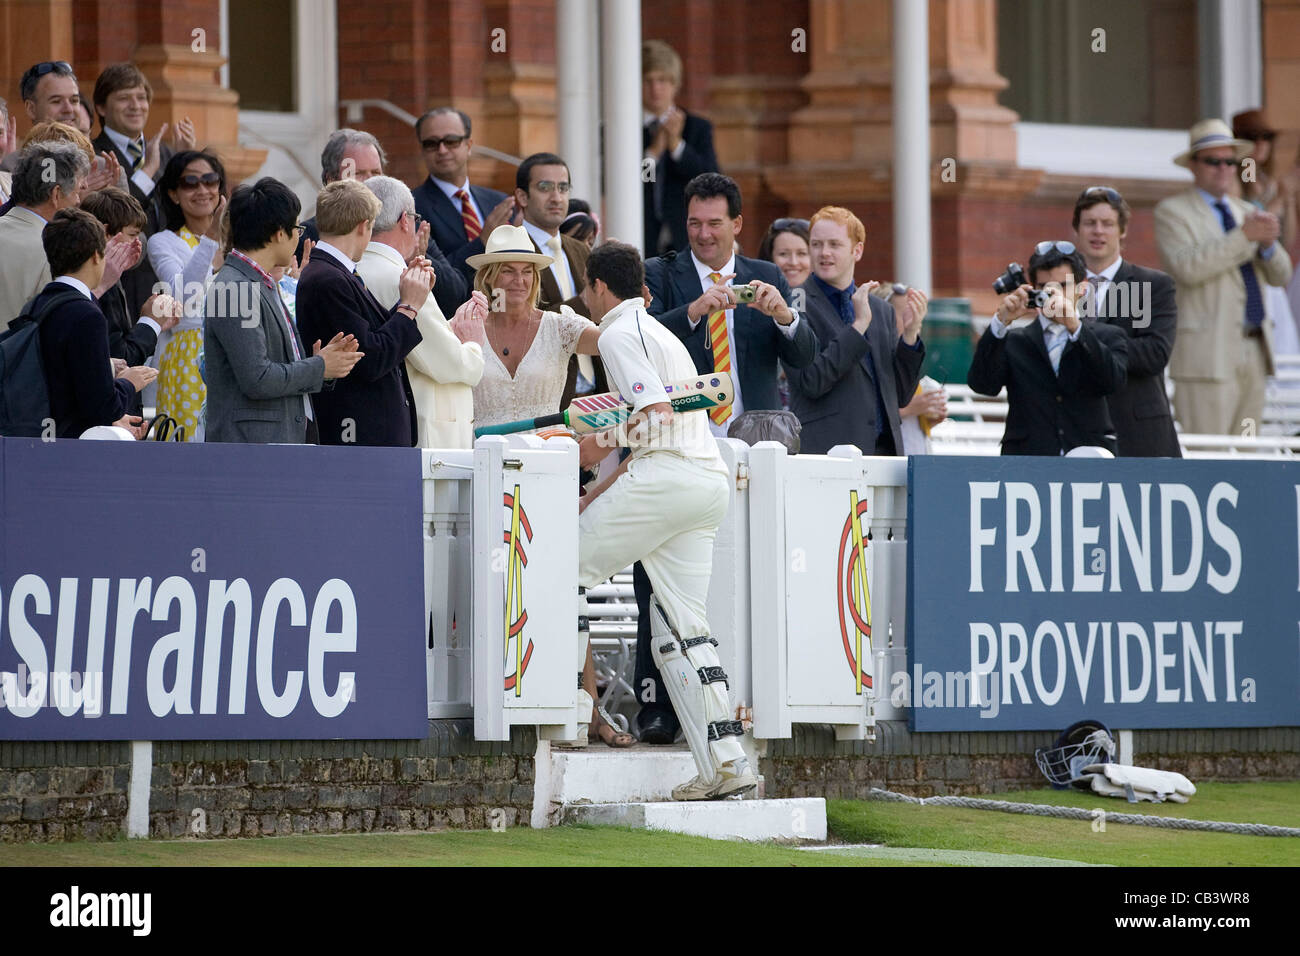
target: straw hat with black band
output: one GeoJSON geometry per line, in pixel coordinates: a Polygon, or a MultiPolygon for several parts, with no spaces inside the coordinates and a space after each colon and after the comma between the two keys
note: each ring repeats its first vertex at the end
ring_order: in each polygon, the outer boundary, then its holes
{"type": "Polygon", "coordinates": [[[526,229],[522,226],[503,224],[494,229],[486,241],[484,253],[467,257],[466,262],[470,267],[477,270],[494,263],[513,262],[526,262],[542,268],[550,266],[555,260],[550,256],[537,251],[526,229]]]}

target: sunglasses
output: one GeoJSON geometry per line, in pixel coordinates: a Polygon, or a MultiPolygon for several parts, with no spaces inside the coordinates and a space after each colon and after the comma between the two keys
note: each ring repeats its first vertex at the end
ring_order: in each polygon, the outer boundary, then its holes
{"type": "Polygon", "coordinates": [[[1081,201],[1095,195],[1101,195],[1109,203],[1118,208],[1123,202],[1121,195],[1113,188],[1101,186],[1092,186],[1085,189],[1080,195],[1079,200],[1081,201]]]}
{"type": "Polygon", "coordinates": [[[1237,165],[1237,160],[1228,158],[1202,158],[1198,157],[1197,161],[1207,166],[1216,167],[1229,167],[1237,165]]]}
{"type": "Polygon", "coordinates": [[[221,179],[220,175],[215,172],[208,172],[210,173],[200,175],[194,174],[187,174],[181,177],[178,183],[179,188],[192,189],[198,188],[201,185],[215,185],[219,184],[221,179]]]}
{"type": "Polygon", "coordinates": [[[793,228],[801,228],[807,231],[810,227],[809,219],[786,217],[777,219],[772,223],[771,230],[773,233],[789,230],[793,228]]]}
{"type": "Polygon", "coordinates": [[[1074,244],[1068,241],[1054,241],[1049,240],[1040,242],[1036,245],[1034,250],[1036,255],[1041,256],[1045,255],[1054,250],[1055,250],[1066,256],[1074,255],[1076,248],[1074,244]]]}
{"type": "Polygon", "coordinates": [[[450,149],[454,149],[458,147],[469,138],[466,136],[459,136],[453,135],[440,138],[433,138],[421,140],[421,146],[426,151],[437,151],[442,145],[450,149]]]}
{"type": "Polygon", "coordinates": [[[570,193],[572,185],[568,182],[555,182],[547,180],[542,180],[532,184],[535,189],[543,194],[549,194],[553,192],[558,192],[566,195],[570,193]]]}
{"type": "Polygon", "coordinates": [[[57,73],[61,75],[70,75],[73,71],[71,65],[65,61],[47,61],[35,65],[32,69],[33,74],[37,79],[51,73],[57,73]]]}

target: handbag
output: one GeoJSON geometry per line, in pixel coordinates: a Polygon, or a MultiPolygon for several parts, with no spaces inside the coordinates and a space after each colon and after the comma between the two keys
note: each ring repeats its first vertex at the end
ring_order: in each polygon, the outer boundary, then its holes
{"type": "Polygon", "coordinates": [[[185,429],[172,417],[164,413],[160,413],[151,420],[141,440],[184,442],[185,438],[185,429]]]}

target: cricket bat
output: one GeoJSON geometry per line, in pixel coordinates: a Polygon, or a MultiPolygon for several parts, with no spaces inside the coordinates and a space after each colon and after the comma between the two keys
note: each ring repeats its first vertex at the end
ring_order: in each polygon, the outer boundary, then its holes
{"type": "MultiPolygon", "coordinates": [[[[616,391],[575,398],[571,405],[563,411],[543,416],[477,428],[474,433],[476,438],[486,435],[506,434],[557,425],[565,425],[580,434],[594,433],[622,424],[632,413],[631,403],[616,391]]],[[[674,412],[697,411],[730,406],[734,398],[730,374],[723,372],[713,372],[699,377],[664,385],[674,412]]]]}

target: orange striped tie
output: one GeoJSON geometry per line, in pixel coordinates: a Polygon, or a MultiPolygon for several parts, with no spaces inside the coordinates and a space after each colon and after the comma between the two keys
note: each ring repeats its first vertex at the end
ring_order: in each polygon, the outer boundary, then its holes
{"type": "MultiPolygon", "coordinates": [[[[715,371],[730,373],[732,368],[731,355],[731,347],[726,319],[726,310],[720,310],[709,314],[708,327],[715,371]]],[[[731,415],[732,410],[731,406],[710,409],[709,414],[712,421],[719,425],[724,424],[731,415]]],[[[715,283],[720,280],[722,274],[714,272],[709,275],[710,280],[715,283]]]]}
{"type": "Polygon", "coordinates": [[[455,194],[462,202],[462,219],[468,242],[472,242],[480,236],[482,229],[482,225],[471,203],[467,189],[463,187],[455,194]]]}

